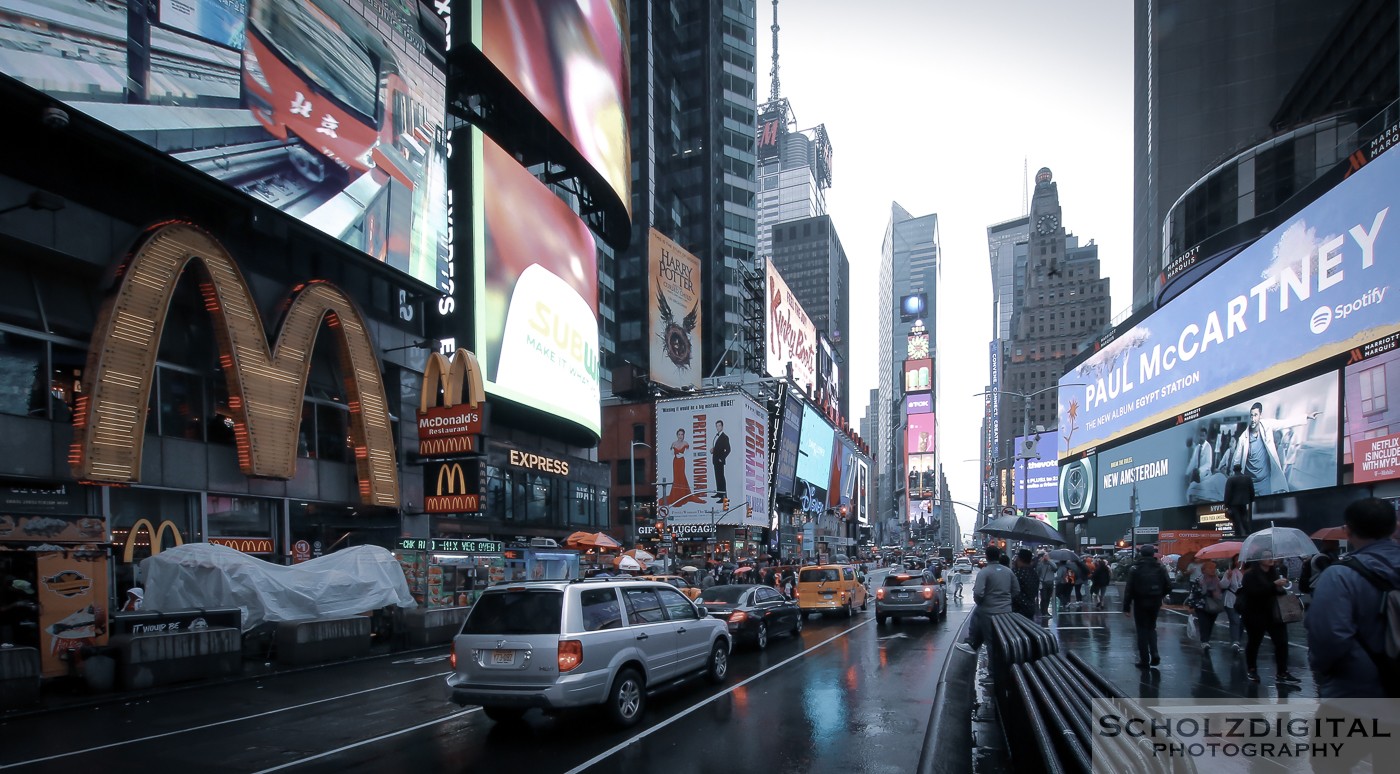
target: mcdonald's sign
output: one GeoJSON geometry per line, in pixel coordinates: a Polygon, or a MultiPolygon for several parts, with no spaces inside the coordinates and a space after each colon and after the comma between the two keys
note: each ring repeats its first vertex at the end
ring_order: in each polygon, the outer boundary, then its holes
{"type": "Polygon", "coordinates": [[[481,368],[474,354],[464,349],[458,349],[451,360],[436,352],[430,355],[425,369],[417,418],[420,455],[426,457],[452,457],[478,453],[480,449],[479,435],[484,428],[485,397],[481,368]]]}
{"type": "Polygon", "coordinates": [[[183,540],[179,528],[173,521],[163,520],[157,529],[148,519],[142,518],[136,521],[127,533],[122,556],[124,562],[129,563],[133,562],[134,550],[138,533],[144,531],[150,540],[151,555],[160,554],[164,533],[168,528],[171,533],[174,547],[183,545],[183,540]]]}
{"type": "Polygon", "coordinates": [[[208,537],[207,542],[211,544],[220,545],[248,554],[274,554],[274,542],[272,538],[250,537],[208,537]]]}
{"type": "Polygon", "coordinates": [[[480,501],[482,466],[474,461],[453,461],[425,465],[425,491],[433,493],[424,495],[424,511],[428,513],[472,513],[481,511],[480,501]]]}
{"type": "Polygon", "coordinates": [[[153,226],[119,266],[115,288],[99,313],[73,421],[74,437],[68,458],[76,479],[101,485],[139,481],[143,438],[157,354],[170,303],[180,277],[189,268],[211,315],[241,469],[246,476],[291,479],[295,473],[299,424],[314,344],[324,321],[332,332],[344,374],[350,433],[362,501],[368,504],[398,507],[399,492],[392,429],[376,352],[359,309],[343,291],[321,280],[298,285],[286,306],[275,345],[270,347],[259,311],[240,271],[226,249],[208,233],[188,223],[172,222],[153,226]]]}

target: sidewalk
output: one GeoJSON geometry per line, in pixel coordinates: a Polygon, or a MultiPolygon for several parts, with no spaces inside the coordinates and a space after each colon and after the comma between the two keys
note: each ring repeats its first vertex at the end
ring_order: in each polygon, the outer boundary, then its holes
{"type": "Polygon", "coordinates": [[[1258,656],[1260,683],[1247,681],[1244,653],[1236,654],[1230,645],[1228,618],[1223,614],[1217,619],[1210,652],[1203,652],[1199,644],[1187,639],[1187,624],[1194,626],[1194,619],[1186,608],[1164,607],[1157,625],[1161,666],[1144,670],[1133,665],[1138,659],[1133,619],[1122,614],[1121,584],[1112,585],[1103,610],[1075,603],[1053,616],[1048,625],[1060,641],[1062,653],[1074,653],[1129,696],[1142,699],[1175,698],[1220,699],[1236,698],[1317,697],[1317,691],[1307,660],[1306,637],[1302,624],[1289,625],[1289,670],[1303,682],[1290,685],[1276,682],[1273,643],[1266,637],[1258,656]]]}

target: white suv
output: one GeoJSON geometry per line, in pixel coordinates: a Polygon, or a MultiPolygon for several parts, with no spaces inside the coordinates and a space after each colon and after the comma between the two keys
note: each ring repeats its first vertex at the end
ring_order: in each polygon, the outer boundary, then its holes
{"type": "Polygon", "coordinates": [[[711,617],[668,583],[622,579],[577,580],[504,583],[487,589],[473,606],[452,644],[452,672],[447,678],[452,700],[461,705],[480,704],[487,716],[499,722],[518,719],[529,707],[540,707],[546,711],[601,704],[614,722],[625,727],[636,723],[644,712],[647,693],[701,672],[714,684],[726,679],[732,642],[725,621],[711,617]]]}

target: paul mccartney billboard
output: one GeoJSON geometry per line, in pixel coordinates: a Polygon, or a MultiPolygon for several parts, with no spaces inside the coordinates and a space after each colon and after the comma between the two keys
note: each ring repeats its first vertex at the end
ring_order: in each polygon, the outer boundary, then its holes
{"type": "Polygon", "coordinates": [[[1400,224],[1387,213],[1400,199],[1400,153],[1387,151],[1298,214],[1067,373],[1059,383],[1058,454],[1062,458],[1174,416],[1186,408],[1215,401],[1376,339],[1393,329],[1400,318],[1400,302],[1386,300],[1400,276],[1400,224]]]}

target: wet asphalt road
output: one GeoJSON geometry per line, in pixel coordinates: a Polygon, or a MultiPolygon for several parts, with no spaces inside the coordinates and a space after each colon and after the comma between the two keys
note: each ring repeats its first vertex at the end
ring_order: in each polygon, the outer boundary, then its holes
{"type": "Polygon", "coordinates": [[[446,700],[446,649],[422,651],[218,685],[196,686],[140,699],[16,718],[0,723],[0,771],[132,771],[142,767],[201,772],[383,772],[387,771],[574,772],[843,772],[911,772],[916,769],[931,711],[934,687],[955,634],[972,605],[951,606],[946,623],[912,619],[878,626],[872,610],[849,619],[809,618],[799,638],[774,638],[765,652],[741,648],[732,659],[729,680],[717,687],[698,679],[652,697],[644,722],[626,732],[613,729],[597,712],[579,711],[551,718],[532,710],[523,726],[497,726],[474,707],[462,709],[446,700]]]}

